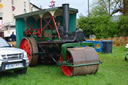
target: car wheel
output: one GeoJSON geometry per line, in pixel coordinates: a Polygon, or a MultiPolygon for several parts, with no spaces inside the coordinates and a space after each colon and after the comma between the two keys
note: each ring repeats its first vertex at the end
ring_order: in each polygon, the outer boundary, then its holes
{"type": "Polygon", "coordinates": [[[127,61],[128,60],[126,55],[125,57],[125,61],[127,61]]]}
{"type": "Polygon", "coordinates": [[[19,69],[13,71],[17,74],[25,74],[27,72],[27,68],[22,68],[24,69],[19,69]]]}

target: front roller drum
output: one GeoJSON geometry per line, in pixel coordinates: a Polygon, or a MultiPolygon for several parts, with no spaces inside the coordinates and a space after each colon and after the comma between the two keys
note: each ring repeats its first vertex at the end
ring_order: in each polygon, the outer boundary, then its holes
{"type": "MultiPolygon", "coordinates": [[[[90,63],[94,63],[99,62],[99,59],[97,53],[94,48],[90,47],[84,47],[80,48],[68,48],[67,51],[67,61],[65,62],[70,63],[72,63],[72,65],[79,65],[75,67],[71,66],[67,66],[61,65],[61,68],[65,75],[68,76],[84,75],[91,74],[95,74],[98,70],[98,68],[99,64],[89,65],[90,63]],[[83,66],[80,66],[81,65],[83,66]]],[[[63,59],[63,55],[61,55],[60,61],[62,62],[64,61],[63,59]]]]}
{"type": "Polygon", "coordinates": [[[38,60],[38,55],[35,55],[35,53],[38,53],[38,47],[35,39],[31,37],[29,38],[23,38],[20,43],[20,48],[26,51],[28,56],[29,62],[30,67],[31,66],[35,66],[37,64],[38,60]]]}

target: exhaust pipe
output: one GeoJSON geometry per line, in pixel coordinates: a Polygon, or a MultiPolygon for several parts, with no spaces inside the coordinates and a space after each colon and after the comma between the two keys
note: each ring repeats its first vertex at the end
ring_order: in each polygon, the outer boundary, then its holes
{"type": "Polygon", "coordinates": [[[68,37],[69,33],[69,4],[64,4],[62,5],[63,9],[63,25],[65,36],[66,37],[68,37]]]}

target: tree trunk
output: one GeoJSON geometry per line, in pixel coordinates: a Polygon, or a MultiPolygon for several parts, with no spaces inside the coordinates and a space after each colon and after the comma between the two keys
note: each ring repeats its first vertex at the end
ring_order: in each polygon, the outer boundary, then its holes
{"type": "Polygon", "coordinates": [[[123,13],[124,15],[128,14],[128,0],[123,0],[123,13]]]}

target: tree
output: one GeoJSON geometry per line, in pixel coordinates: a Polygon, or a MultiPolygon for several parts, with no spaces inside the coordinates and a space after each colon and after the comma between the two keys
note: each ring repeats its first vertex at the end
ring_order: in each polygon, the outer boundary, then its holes
{"type": "Polygon", "coordinates": [[[109,15],[108,11],[105,9],[103,5],[98,5],[94,7],[91,11],[90,15],[93,16],[102,16],[109,15]]]}
{"type": "Polygon", "coordinates": [[[127,15],[128,13],[128,0],[120,0],[120,4],[119,7],[114,10],[113,11],[111,15],[113,15],[115,13],[120,12],[124,15],[127,15]]]}
{"type": "Polygon", "coordinates": [[[107,15],[111,16],[116,13],[119,12],[120,12],[124,15],[128,14],[128,0],[98,0],[98,1],[96,5],[92,10],[91,15],[94,16],[98,16],[107,15]]]}
{"type": "Polygon", "coordinates": [[[128,14],[128,0],[123,0],[122,6],[123,4],[122,13],[125,14],[123,15],[128,14]]]}

